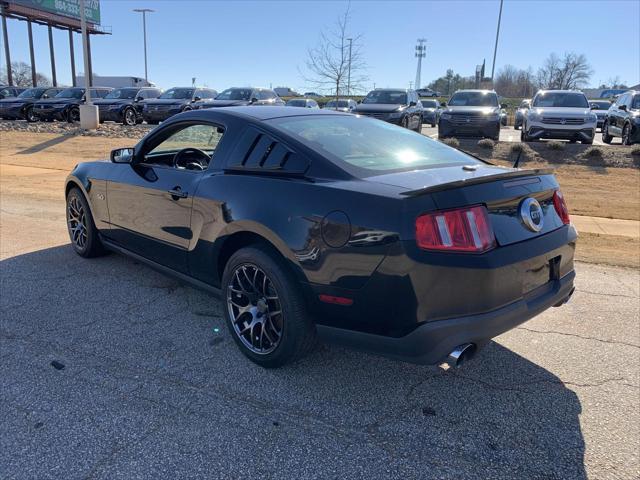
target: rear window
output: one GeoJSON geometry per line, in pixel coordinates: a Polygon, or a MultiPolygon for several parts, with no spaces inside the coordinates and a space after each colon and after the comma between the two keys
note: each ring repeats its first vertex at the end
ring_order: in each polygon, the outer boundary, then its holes
{"type": "Polygon", "coordinates": [[[431,100],[423,100],[421,101],[424,108],[437,108],[438,104],[437,101],[431,100]]]}
{"type": "Polygon", "coordinates": [[[315,115],[309,116],[284,117],[268,120],[270,124],[301,142],[356,176],[364,177],[386,173],[433,167],[453,165],[480,164],[478,160],[421,134],[381,121],[364,117],[333,115],[315,115]]]}
{"type": "Polygon", "coordinates": [[[584,94],[580,93],[566,92],[544,92],[544,93],[537,94],[533,102],[533,107],[543,107],[578,108],[589,108],[589,104],[584,94]]]}

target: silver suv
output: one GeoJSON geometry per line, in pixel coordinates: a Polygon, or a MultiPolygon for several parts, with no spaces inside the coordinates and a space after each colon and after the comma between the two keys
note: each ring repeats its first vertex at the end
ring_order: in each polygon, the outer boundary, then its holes
{"type": "Polygon", "coordinates": [[[586,97],[582,92],[569,90],[544,90],[538,92],[532,100],[531,105],[524,115],[521,137],[522,141],[534,141],[542,138],[551,139],[566,139],[573,143],[579,141],[584,144],[592,144],[596,130],[597,120],[596,114],[591,111],[590,105],[586,97]]]}

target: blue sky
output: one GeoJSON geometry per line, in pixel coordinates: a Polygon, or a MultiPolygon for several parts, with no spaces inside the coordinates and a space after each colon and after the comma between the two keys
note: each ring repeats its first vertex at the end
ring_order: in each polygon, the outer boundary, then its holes
{"type": "MultiPolygon", "coordinates": [[[[112,27],[113,35],[92,37],[94,74],[144,76],[141,16],[132,12],[132,8],[151,8],[157,11],[148,17],[149,79],[164,88],[191,84],[191,77],[197,77],[197,83],[220,90],[233,85],[290,86],[302,92],[311,89],[299,72],[304,69],[307,49],[317,44],[321,31],[329,29],[348,4],[343,1],[306,2],[284,1],[251,1],[101,0],[102,24],[112,27]]],[[[428,38],[427,53],[422,72],[423,85],[444,74],[448,67],[464,75],[472,75],[476,65],[486,58],[489,74],[500,0],[444,1],[352,1],[350,30],[353,35],[362,34],[370,87],[407,86],[415,77],[414,45],[418,37],[428,38]]],[[[537,69],[549,53],[571,51],[585,54],[594,70],[591,82],[593,87],[616,75],[629,85],[640,83],[640,0],[531,1],[505,0],[496,70],[506,64],[537,69]]],[[[12,60],[29,62],[26,22],[8,21],[12,60]]],[[[71,83],[67,32],[55,31],[54,38],[59,83],[71,83]]],[[[37,70],[50,76],[47,27],[33,25],[37,70]]],[[[76,71],[82,71],[81,46],[79,36],[76,42],[76,71]]]]}

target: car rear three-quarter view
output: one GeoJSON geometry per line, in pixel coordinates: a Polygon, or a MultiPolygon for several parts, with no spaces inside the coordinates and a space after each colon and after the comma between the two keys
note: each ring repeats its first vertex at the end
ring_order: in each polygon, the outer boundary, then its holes
{"type": "Polygon", "coordinates": [[[493,338],[553,306],[565,304],[573,292],[573,260],[576,237],[562,193],[552,172],[498,167],[476,159],[418,133],[378,120],[327,110],[235,107],[188,112],[171,118],[144,138],[135,148],[113,151],[111,163],[97,162],[78,165],[67,181],[67,219],[73,247],[81,256],[95,256],[105,248],[128,254],[220,295],[231,335],[247,358],[266,367],[277,367],[301,357],[311,349],[318,337],[380,355],[421,364],[462,363],[493,338]]]}

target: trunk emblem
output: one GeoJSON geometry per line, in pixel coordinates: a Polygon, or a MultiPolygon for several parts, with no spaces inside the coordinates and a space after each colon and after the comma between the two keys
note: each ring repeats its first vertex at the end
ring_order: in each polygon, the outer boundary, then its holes
{"type": "Polygon", "coordinates": [[[543,227],[544,221],[542,209],[538,201],[531,197],[526,197],[521,203],[519,209],[519,213],[523,223],[530,230],[534,232],[539,232],[543,227]]]}

